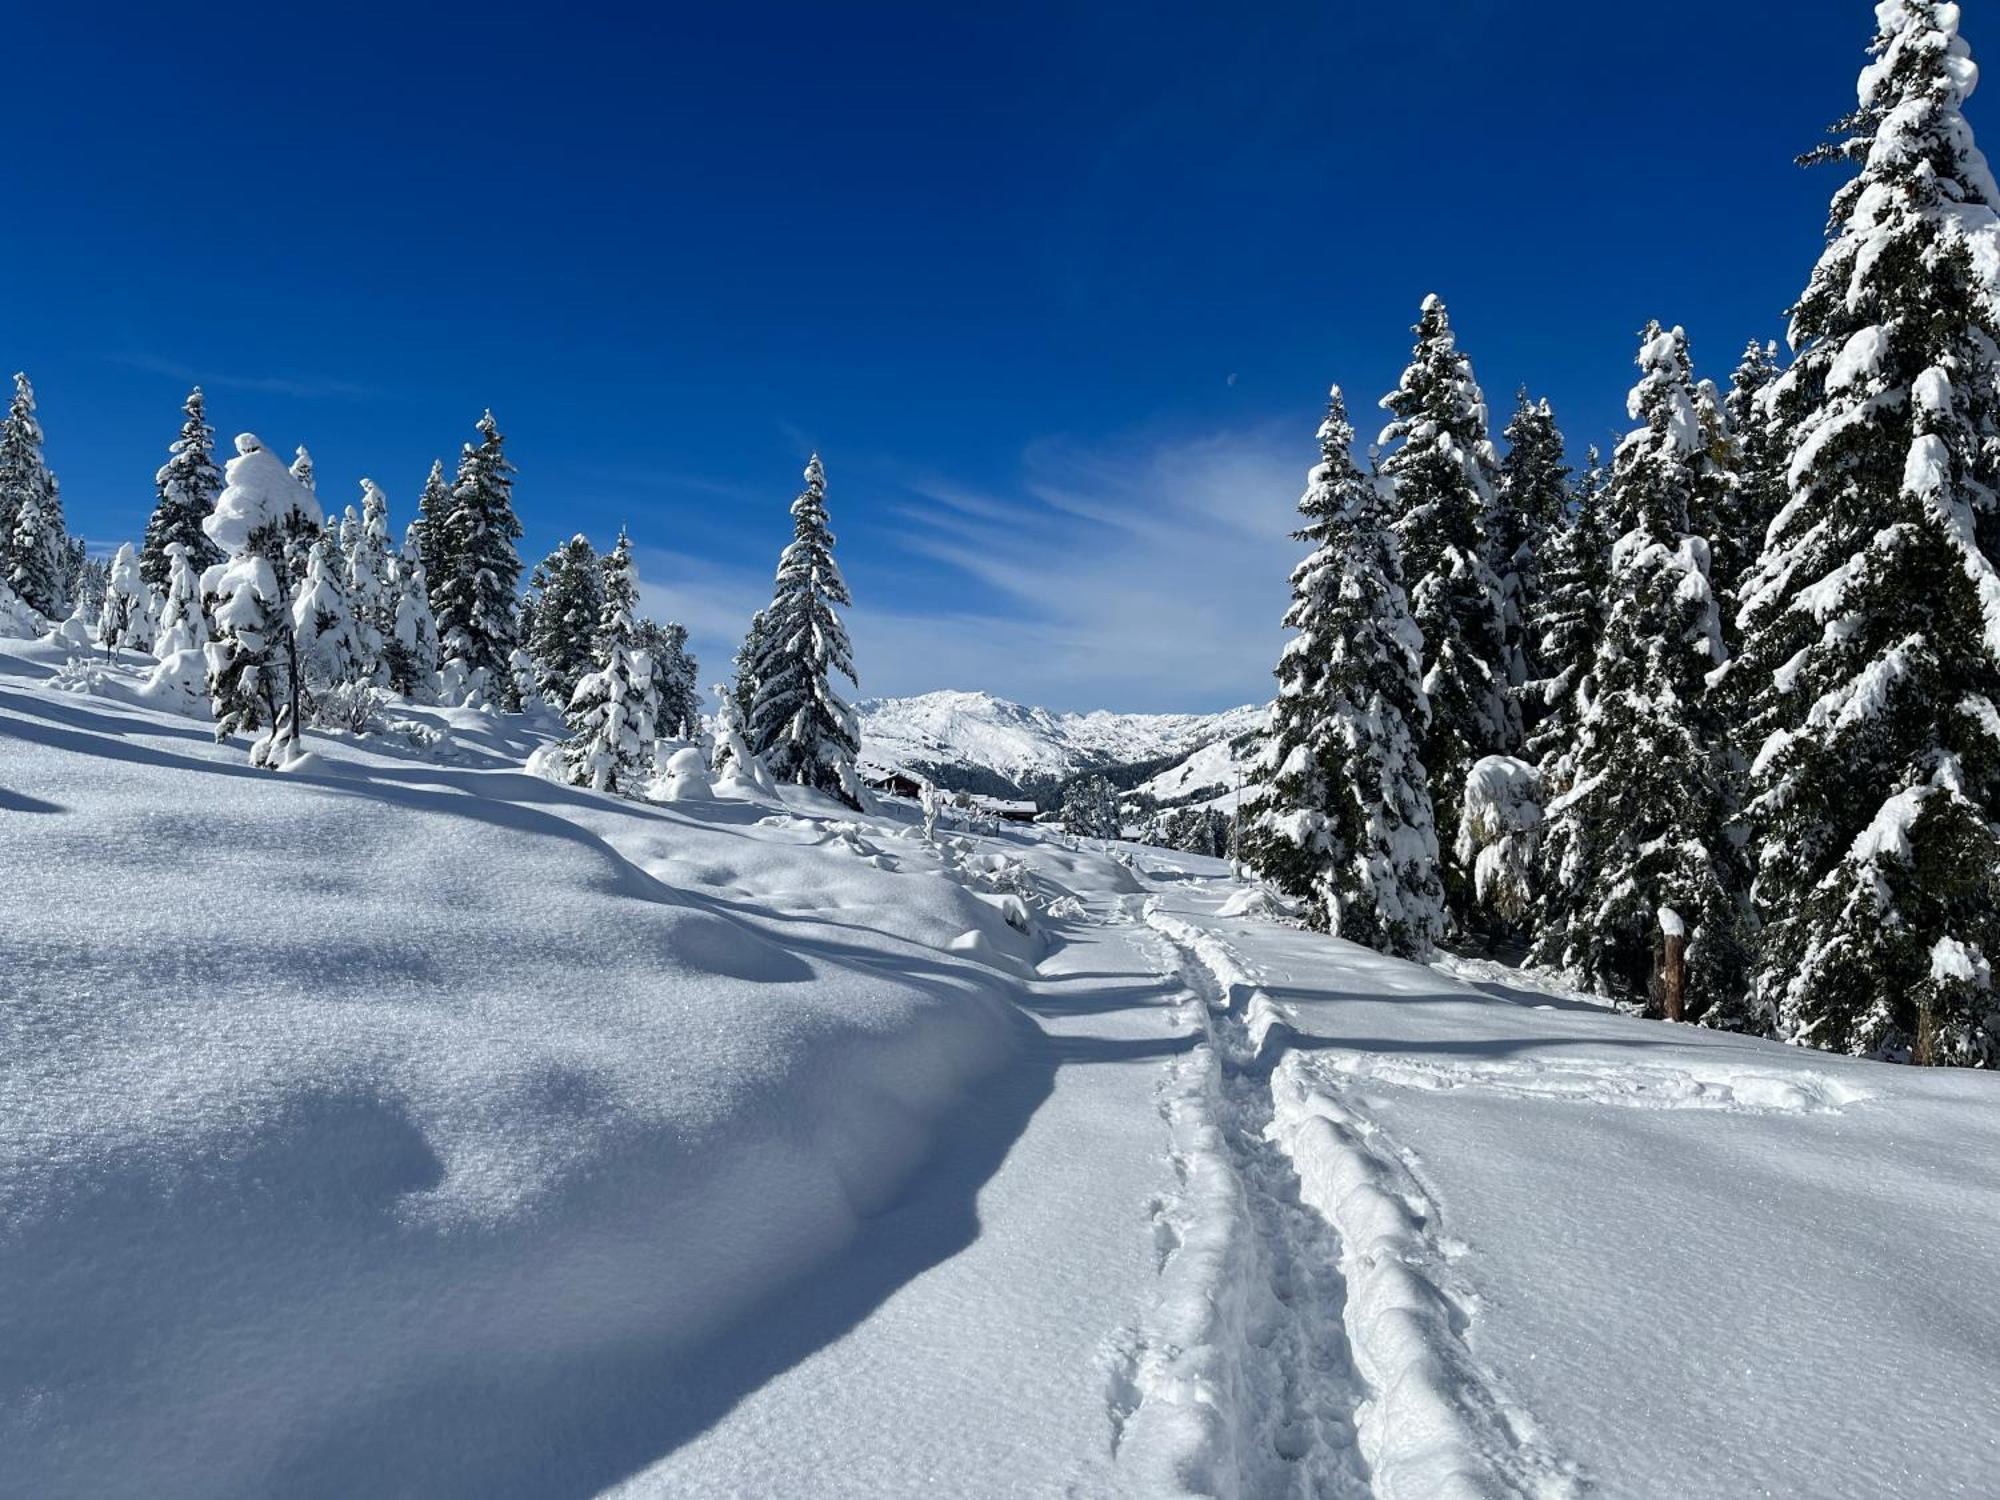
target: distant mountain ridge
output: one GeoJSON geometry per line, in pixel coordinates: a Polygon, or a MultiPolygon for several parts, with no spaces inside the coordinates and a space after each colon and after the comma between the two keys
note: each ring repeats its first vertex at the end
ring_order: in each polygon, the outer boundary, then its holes
{"type": "Polygon", "coordinates": [[[1085,771],[1144,765],[1166,770],[1207,747],[1238,737],[1262,723],[1267,706],[1247,705],[1212,714],[1056,713],[977,692],[941,691],[912,697],[867,699],[859,703],[863,766],[876,769],[901,768],[929,776],[946,787],[1005,795],[1035,795],[1085,771]]]}

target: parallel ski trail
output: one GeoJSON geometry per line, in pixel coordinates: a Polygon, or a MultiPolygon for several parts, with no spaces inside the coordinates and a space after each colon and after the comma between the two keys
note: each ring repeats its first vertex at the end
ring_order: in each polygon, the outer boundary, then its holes
{"type": "MultiPolygon", "coordinates": [[[[1328,1223],[1300,1200],[1298,1175],[1271,1136],[1273,1104],[1268,1077],[1229,1064],[1251,1046],[1241,1014],[1229,1007],[1219,979],[1199,958],[1128,907],[1127,913],[1154,947],[1163,973],[1184,985],[1206,1044],[1171,1069],[1161,1110],[1179,1130],[1174,1162],[1185,1187],[1183,1201],[1156,1209],[1168,1301],[1185,1292],[1203,1299],[1211,1314],[1197,1335],[1213,1345],[1188,1347],[1185,1322],[1169,1317],[1140,1334],[1113,1383],[1125,1415],[1121,1433],[1151,1429],[1163,1436],[1156,1446],[1180,1449],[1166,1465],[1176,1489],[1188,1493],[1295,1500],[1366,1500],[1373,1495],[1355,1437],[1354,1412],[1368,1392],[1354,1370],[1343,1322],[1347,1291],[1339,1270],[1341,1246],[1328,1223]],[[1179,1425],[1146,1408],[1149,1400],[1178,1409],[1179,1425]],[[1190,1437],[1189,1411],[1200,1412],[1200,1436],[1190,1437]]],[[[1141,1452],[1138,1464],[1159,1460],[1159,1452],[1141,1452]]]]}
{"type": "MultiPolygon", "coordinates": [[[[1174,1476],[1179,1492],[1228,1496],[1395,1500],[1565,1500],[1577,1492],[1576,1471],[1544,1451],[1534,1424],[1481,1369],[1463,1342],[1471,1317],[1432,1203],[1402,1151],[1336,1076],[1290,1045],[1293,1017],[1265,993],[1251,968],[1217,934],[1145,903],[1127,907],[1159,944],[1164,971],[1187,987],[1208,1045],[1169,1074],[1169,1123],[1193,1106],[1231,1193],[1189,1191],[1181,1219],[1234,1213],[1241,1233],[1207,1224],[1203,1244],[1231,1246],[1204,1266],[1211,1304],[1234,1312],[1205,1326],[1207,1335],[1238,1338],[1241,1348],[1200,1362],[1200,1371],[1227,1373],[1203,1398],[1223,1406],[1223,1419],[1209,1430],[1208,1463],[1178,1464],[1174,1476]],[[1205,1094],[1188,1089],[1191,1066],[1201,1068],[1205,1094]]],[[[1148,1401],[1186,1402],[1186,1392],[1174,1382],[1128,1381],[1129,1431],[1144,1426],[1148,1401]]],[[[1162,1282],[1176,1279],[1170,1254],[1162,1282]]]]}

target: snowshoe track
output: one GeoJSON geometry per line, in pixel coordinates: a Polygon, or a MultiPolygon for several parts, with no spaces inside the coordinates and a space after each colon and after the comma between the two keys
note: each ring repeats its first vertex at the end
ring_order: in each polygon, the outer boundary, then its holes
{"type": "Polygon", "coordinates": [[[1226,942],[1148,901],[1125,906],[1160,941],[1162,970],[1185,985],[1205,1043],[1169,1066],[1160,1105],[1174,1135],[1179,1201],[1153,1205],[1162,1256],[1162,1293],[1152,1318],[1120,1339],[1112,1396],[1121,1470],[1138,1482],[1135,1493],[1359,1500],[1564,1500],[1578,1491],[1576,1472],[1544,1452],[1533,1424],[1477,1365],[1464,1342],[1471,1298],[1456,1286],[1435,1209],[1403,1153],[1345,1090],[1342,1075],[1286,1048],[1292,1020],[1226,942]]]}

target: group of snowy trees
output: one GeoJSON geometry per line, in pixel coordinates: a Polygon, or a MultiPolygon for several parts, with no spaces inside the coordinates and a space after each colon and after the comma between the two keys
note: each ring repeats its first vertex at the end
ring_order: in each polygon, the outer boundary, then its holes
{"type": "MultiPolygon", "coordinates": [[[[359,502],[334,520],[321,509],[312,456],[301,446],[289,466],[252,434],[239,437],[226,471],[218,468],[202,390],[189,394],[182,427],[155,479],[156,501],[140,547],[125,544],[108,564],[91,563],[63,531],[56,481],[45,464],[32,389],[23,375],[0,437],[0,563],[0,625],[34,634],[72,609],[64,639],[155,654],[152,685],[184,702],[208,698],[220,736],[250,734],[255,764],[284,765],[315,716],[349,722],[358,694],[374,691],[453,706],[545,707],[564,716],[570,731],[560,761],[571,780],[607,791],[638,792],[659,773],[654,748],[703,738],[698,669],[684,626],[643,616],[630,535],[601,556],[582,534],[553,550],[522,583],[511,463],[492,413],[483,415],[451,478],[434,462],[412,522],[396,545],[384,490],[363,478],[359,502]]],[[[764,786],[772,775],[859,805],[858,722],[832,681],[854,678],[852,651],[838,612],[852,602],[833,556],[823,466],[814,454],[792,511],[793,538],[780,557],[772,605],[756,615],[737,663],[716,748],[717,768],[764,786]]]]}
{"type": "Polygon", "coordinates": [[[1953,4],[1884,0],[1856,111],[1818,157],[1859,167],[1833,201],[1827,248],[1791,316],[1789,369],[1770,344],[1752,343],[1724,393],[1696,376],[1683,330],[1652,325],[1642,335],[1627,438],[1572,477],[1548,405],[1522,396],[1497,458],[1483,397],[1437,298],[1427,300],[1368,475],[1336,389],[1301,510],[1310,554],[1294,573],[1276,705],[1242,839],[1247,857],[1326,929],[1402,954],[1422,954],[1451,930],[1522,936],[1536,958],[1605,993],[1681,1002],[1687,1018],[1839,1050],[1941,1064],[2000,1065],[2000,1014],[1990,967],[2000,945],[2000,237],[2000,195],[1960,110],[1976,79],[1953,4]]]}
{"type": "Polygon", "coordinates": [[[32,386],[25,374],[14,375],[14,393],[4,421],[0,421],[0,619],[59,618],[69,609],[86,564],[82,541],[70,538],[65,527],[59,484],[44,460],[43,436],[32,386]]]}

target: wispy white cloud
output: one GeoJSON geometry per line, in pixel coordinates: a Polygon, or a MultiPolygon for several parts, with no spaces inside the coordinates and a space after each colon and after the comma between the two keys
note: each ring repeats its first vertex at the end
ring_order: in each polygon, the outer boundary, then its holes
{"type": "Polygon", "coordinates": [[[185,385],[201,385],[206,389],[239,391],[283,396],[303,400],[370,400],[383,394],[372,387],[342,380],[290,375],[245,375],[199,370],[182,362],[141,353],[114,353],[104,356],[108,362],[171,378],[185,385]]]}
{"type": "MultiPolygon", "coordinates": [[[[894,696],[948,687],[978,689],[1055,708],[1204,709],[1261,699],[1269,694],[1289,573],[1300,552],[1290,535],[1310,453],[1269,427],[1255,427],[1178,441],[1092,450],[1065,443],[1036,443],[1023,455],[1022,478],[1008,490],[976,490],[942,478],[910,485],[915,499],[892,510],[899,523],[895,542],[932,586],[901,595],[880,561],[847,563],[857,602],[849,620],[865,696],[894,696]],[[910,598],[948,594],[955,577],[980,601],[962,608],[914,606],[910,598]]],[[[648,611],[687,623],[708,683],[720,678],[752,612],[769,601],[770,572],[671,551],[641,549],[639,560],[648,611]]]]}
{"type": "Polygon", "coordinates": [[[1086,449],[1063,443],[1037,443],[1026,452],[1020,493],[1010,500],[967,495],[946,485],[922,487],[934,506],[910,508],[909,550],[967,575],[1002,595],[1011,608],[983,616],[890,616],[858,622],[857,646],[894,693],[949,685],[982,687],[1005,696],[1064,707],[1201,708],[1261,698],[1268,692],[1289,571],[1299,551],[1290,537],[1306,461],[1278,430],[1261,426],[1141,447],[1086,449]]]}

